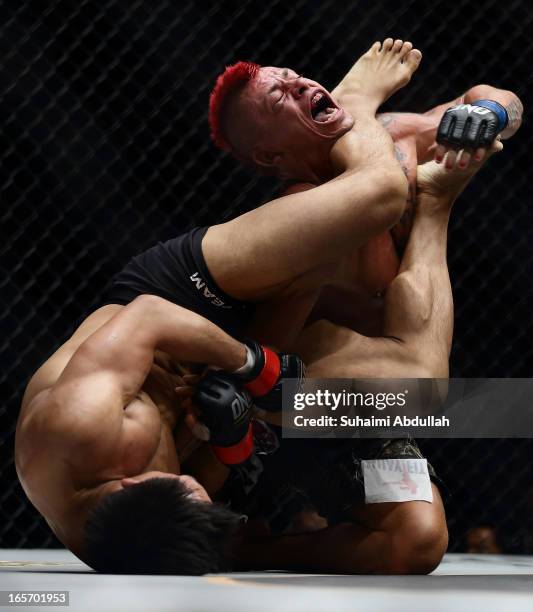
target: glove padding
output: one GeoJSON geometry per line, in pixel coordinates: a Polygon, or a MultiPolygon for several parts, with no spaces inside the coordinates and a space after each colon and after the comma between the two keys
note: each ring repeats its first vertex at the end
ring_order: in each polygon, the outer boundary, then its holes
{"type": "Polygon", "coordinates": [[[201,411],[201,420],[210,430],[210,443],[219,460],[227,465],[234,465],[242,463],[248,459],[253,451],[253,439],[250,421],[252,404],[250,396],[246,391],[241,389],[239,385],[232,376],[226,373],[217,371],[210,371],[198,384],[193,395],[193,402],[201,411]]]}
{"type": "Polygon", "coordinates": [[[270,349],[262,346],[253,340],[247,340],[246,344],[254,356],[254,364],[251,371],[246,375],[237,375],[236,379],[244,383],[244,388],[252,395],[254,405],[259,408],[271,412],[279,412],[282,408],[282,380],[288,378],[296,379],[298,388],[305,378],[305,366],[302,360],[295,354],[276,353],[270,349]]]}
{"type": "Polygon", "coordinates": [[[497,136],[508,125],[508,117],[505,108],[497,102],[489,100],[479,100],[469,104],[460,104],[450,108],[445,112],[440,122],[437,132],[437,143],[452,146],[456,148],[468,148],[489,147],[497,136]]]}

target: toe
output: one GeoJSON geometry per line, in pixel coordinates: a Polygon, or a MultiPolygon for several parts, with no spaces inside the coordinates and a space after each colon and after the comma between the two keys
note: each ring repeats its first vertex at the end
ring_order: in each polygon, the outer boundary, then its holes
{"type": "Polygon", "coordinates": [[[403,41],[400,39],[396,39],[394,42],[392,49],[393,49],[393,52],[398,53],[401,51],[403,45],[403,41]]]}
{"type": "Polygon", "coordinates": [[[394,42],[392,38],[387,38],[383,43],[382,47],[382,51],[387,52],[389,52],[393,46],[394,42]]]}
{"type": "Polygon", "coordinates": [[[377,41],[378,42],[374,42],[372,46],[370,48],[368,52],[371,53],[375,53],[380,51],[381,47],[381,42],[377,41]]]}
{"type": "Polygon", "coordinates": [[[399,52],[400,58],[403,60],[408,53],[412,50],[413,46],[411,42],[407,41],[403,43],[402,47],[399,52]]]}
{"type": "Polygon", "coordinates": [[[421,61],[422,57],[422,53],[417,49],[413,49],[404,57],[403,63],[408,66],[413,73],[418,67],[421,61]]]}

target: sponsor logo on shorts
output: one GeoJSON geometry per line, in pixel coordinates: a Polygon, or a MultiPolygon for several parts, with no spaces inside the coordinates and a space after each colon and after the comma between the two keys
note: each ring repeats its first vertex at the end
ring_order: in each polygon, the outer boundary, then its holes
{"type": "Polygon", "coordinates": [[[204,280],[199,276],[198,272],[194,272],[190,277],[190,279],[196,287],[199,292],[215,306],[228,309],[233,307],[231,305],[227,305],[214,293],[208,288],[204,280]]]}

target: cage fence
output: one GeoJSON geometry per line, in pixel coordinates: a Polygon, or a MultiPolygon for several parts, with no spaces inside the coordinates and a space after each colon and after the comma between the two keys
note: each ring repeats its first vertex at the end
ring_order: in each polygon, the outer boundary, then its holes
{"type": "MultiPolygon", "coordinates": [[[[424,52],[422,67],[409,85],[386,104],[386,110],[421,112],[457,96],[476,83],[487,83],[518,92],[527,105],[532,80],[529,67],[533,59],[532,14],[525,2],[509,1],[505,5],[488,0],[479,8],[466,1],[345,2],[297,0],[197,2],[88,0],[2,0],[0,34],[0,108],[2,116],[0,163],[1,216],[2,390],[0,460],[0,544],[4,547],[44,547],[58,545],[46,524],[31,506],[18,483],[12,457],[15,424],[24,387],[30,375],[100,301],[111,277],[129,258],[159,240],[167,239],[193,226],[210,224],[240,214],[271,198],[277,187],[273,181],[254,177],[212,146],[207,135],[207,98],[215,78],[225,65],[240,59],[293,67],[331,88],[369,44],[390,35],[411,40],[424,52]]],[[[531,310],[533,259],[529,179],[529,138],[526,125],[490,169],[484,168],[457,205],[450,228],[449,259],[456,306],[456,325],[451,374],[464,377],[529,377],[533,363],[531,310]]],[[[532,481],[528,459],[533,450],[531,440],[428,440],[420,443],[453,494],[448,510],[452,550],[461,550],[467,528],[482,523],[497,524],[507,551],[528,552],[527,516],[531,514],[532,481]]]]}

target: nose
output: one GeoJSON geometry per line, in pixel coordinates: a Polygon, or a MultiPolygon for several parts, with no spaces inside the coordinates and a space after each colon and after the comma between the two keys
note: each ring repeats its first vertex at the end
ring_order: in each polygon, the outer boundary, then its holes
{"type": "Polygon", "coordinates": [[[301,98],[304,94],[308,88],[307,84],[304,80],[299,77],[292,82],[291,87],[291,92],[293,96],[297,99],[301,98]]]}

